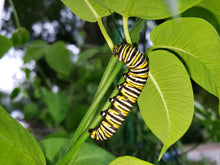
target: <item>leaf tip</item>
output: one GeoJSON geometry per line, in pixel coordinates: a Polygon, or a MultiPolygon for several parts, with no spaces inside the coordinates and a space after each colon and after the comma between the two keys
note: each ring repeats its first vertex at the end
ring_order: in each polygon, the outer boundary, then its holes
{"type": "Polygon", "coordinates": [[[162,149],[158,158],[158,162],[159,162],[166,151],[169,147],[169,146],[164,145],[162,149]]]}

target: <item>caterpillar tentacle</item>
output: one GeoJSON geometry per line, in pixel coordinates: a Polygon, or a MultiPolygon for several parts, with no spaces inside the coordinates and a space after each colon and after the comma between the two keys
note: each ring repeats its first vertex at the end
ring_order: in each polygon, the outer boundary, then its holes
{"type": "Polygon", "coordinates": [[[146,57],[135,47],[133,47],[125,43],[120,44],[115,46],[113,50],[113,54],[129,68],[129,72],[124,74],[123,76],[126,81],[122,84],[118,85],[117,88],[119,90],[119,94],[114,97],[109,99],[112,105],[113,106],[109,109],[100,113],[103,119],[98,127],[89,130],[91,139],[100,140],[106,140],[115,134],[122,124],[137,100],[147,80],[149,71],[148,64],[146,57]]]}

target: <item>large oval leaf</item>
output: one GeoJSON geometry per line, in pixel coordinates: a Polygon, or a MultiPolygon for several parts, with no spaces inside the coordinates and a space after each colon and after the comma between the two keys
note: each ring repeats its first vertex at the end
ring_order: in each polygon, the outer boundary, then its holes
{"type": "Polygon", "coordinates": [[[169,52],[164,50],[158,50],[150,53],[149,58],[149,66],[150,70],[149,74],[149,78],[146,85],[143,90],[138,100],[140,111],[144,120],[147,125],[157,137],[161,140],[164,145],[160,155],[160,158],[170,145],[177,141],[187,130],[191,122],[193,114],[194,106],[193,93],[191,83],[189,77],[185,68],[176,56],[169,52]]]}
{"type": "Polygon", "coordinates": [[[40,147],[36,141],[30,133],[24,128],[15,120],[0,106],[0,143],[1,149],[0,160],[0,164],[9,165],[19,164],[26,165],[45,165],[46,163],[45,158],[42,151],[40,147]]]}
{"type": "Polygon", "coordinates": [[[163,48],[172,50],[178,53],[178,54],[183,61],[187,68],[189,73],[193,80],[209,92],[218,97],[218,91],[220,87],[220,42],[219,37],[217,33],[213,27],[207,22],[202,19],[198,18],[179,18],[172,20],[168,21],[160,25],[153,30],[150,37],[154,45],[154,48],[163,48]]]}
{"type": "Polygon", "coordinates": [[[163,0],[119,0],[121,1],[116,0],[94,0],[101,5],[114,11],[124,16],[131,17],[133,16],[138,17],[145,19],[150,19],[152,20],[165,18],[170,16],[173,14],[177,14],[182,12],[191,7],[200,1],[201,0],[179,0],[178,3],[171,2],[170,4],[168,0],[165,1],[163,0]]]}
{"type": "Polygon", "coordinates": [[[96,22],[97,20],[96,14],[95,16],[94,13],[95,12],[99,18],[100,17],[111,15],[110,14],[109,10],[104,8],[98,4],[93,1],[94,0],[62,0],[63,3],[75,14],[82,19],[91,22],[96,22]],[[92,13],[91,9],[86,2],[87,1],[88,1],[91,6],[92,7],[94,11],[92,13]]]}
{"type": "Polygon", "coordinates": [[[124,157],[119,157],[110,163],[110,165],[153,165],[153,164],[139,159],[134,157],[128,156],[122,156],[124,157]]]}

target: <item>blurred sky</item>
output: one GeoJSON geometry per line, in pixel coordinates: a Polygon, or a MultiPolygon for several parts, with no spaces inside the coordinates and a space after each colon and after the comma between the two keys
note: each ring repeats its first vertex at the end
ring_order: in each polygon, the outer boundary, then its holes
{"type": "Polygon", "coordinates": [[[23,62],[22,58],[23,54],[23,51],[19,50],[14,50],[16,49],[12,48],[0,59],[0,90],[7,93],[10,93],[16,85],[17,86],[25,78],[25,74],[21,71],[21,67],[23,66],[23,62]]]}
{"type": "Polygon", "coordinates": [[[1,24],[2,16],[4,5],[4,0],[0,0],[0,31],[1,29],[1,24]]]}
{"type": "MultiPolygon", "coordinates": [[[[23,65],[23,60],[22,62],[21,56],[22,52],[20,51],[16,51],[16,56],[14,56],[15,52],[15,51],[12,47],[12,49],[0,59],[0,90],[7,93],[11,92],[16,84],[16,82],[14,82],[14,78],[18,79],[17,83],[22,79],[24,78],[24,74],[21,72],[19,68],[23,65]]],[[[3,16],[4,0],[0,0],[0,33],[1,31],[1,21],[3,16]]]]}

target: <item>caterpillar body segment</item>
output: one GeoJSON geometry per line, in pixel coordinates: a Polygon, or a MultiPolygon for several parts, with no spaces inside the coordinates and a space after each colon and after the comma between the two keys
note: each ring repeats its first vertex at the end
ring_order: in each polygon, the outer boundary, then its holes
{"type": "Polygon", "coordinates": [[[129,68],[129,72],[124,75],[125,83],[118,85],[119,94],[116,96],[110,99],[112,106],[110,109],[101,112],[103,119],[100,124],[100,125],[93,129],[89,130],[91,138],[97,140],[102,140],[100,141],[106,140],[115,134],[122,124],[137,100],[143,88],[146,83],[148,76],[149,69],[148,66],[148,62],[146,58],[138,49],[127,44],[123,43],[115,46],[113,50],[113,54],[129,68]]]}

